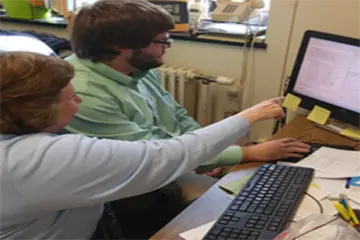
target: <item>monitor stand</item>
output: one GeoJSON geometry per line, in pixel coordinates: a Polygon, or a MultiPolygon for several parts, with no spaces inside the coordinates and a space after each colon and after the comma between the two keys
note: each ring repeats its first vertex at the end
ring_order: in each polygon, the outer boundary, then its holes
{"type": "Polygon", "coordinates": [[[359,141],[360,139],[351,136],[347,136],[340,134],[341,132],[347,128],[352,128],[360,131],[360,129],[357,128],[353,126],[333,120],[330,119],[327,124],[323,125],[322,125],[315,123],[316,126],[329,131],[333,132],[350,139],[352,140],[359,141]]]}

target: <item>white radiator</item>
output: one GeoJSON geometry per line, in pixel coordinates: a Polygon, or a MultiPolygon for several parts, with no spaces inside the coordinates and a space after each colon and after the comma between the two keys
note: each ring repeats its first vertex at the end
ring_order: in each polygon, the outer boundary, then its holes
{"type": "Polygon", "coordinates": [[[189,69],[180,67],[176,67],[167,65],[164,65],[156,69],[160,77],[163,87],[173,95],[177,102],[185,108],[193,118],[203,126],[205,126],[213,122],[211,111],[211,104],[210,83],[214,83],[224,85],[230,85],[234,84],[235,80],[231,78],[223,77],[214,77],[205,75],[200,73],[194,69],[189,69]]]}

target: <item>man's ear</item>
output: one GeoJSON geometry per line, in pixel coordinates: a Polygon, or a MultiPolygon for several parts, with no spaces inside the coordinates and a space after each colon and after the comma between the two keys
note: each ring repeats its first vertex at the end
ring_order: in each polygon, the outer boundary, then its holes
{"type": "Polygon", "coordinates": [[[128,49],[116,48],[116,51],[120,52],[118,53],[124,56],[132,56],[134,52],[134,50],[132,49],[128,49]]]}

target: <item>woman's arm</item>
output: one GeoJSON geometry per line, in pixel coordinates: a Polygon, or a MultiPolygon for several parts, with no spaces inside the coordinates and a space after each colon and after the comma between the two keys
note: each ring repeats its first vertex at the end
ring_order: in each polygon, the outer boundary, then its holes
{"type": "Polygon", "coordinates": [[[131,142],[92,138],[72,134],[57,136],[39,135],[29,136],[10,149],[13,153],[28,146],[26,151],[22,150],[21,159],[16,164],[12,164],[13,160],[9,162],[9,171],[13,173],[13,178],[18,189],[34,204],[41,204],[43,208],[47,206],[51,209],[62,209],[89,206],[117,199],[129,197],[155,190],[173,181],[185,172],[193,170],[201,163],[211,158],[233,143],[240,137],[246,134],[249,128],[249,122],[240,116],[234,116],[212,125],[170,140],[142,141],[131,142]],[[31,143],[34,147],[30,147],[31,143]]]}

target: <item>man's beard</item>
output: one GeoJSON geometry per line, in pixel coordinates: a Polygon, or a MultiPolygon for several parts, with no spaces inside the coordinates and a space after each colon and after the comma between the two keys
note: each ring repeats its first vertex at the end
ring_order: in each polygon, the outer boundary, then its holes
{"type": "Polygon", "coordinates": [[[140,51],[141,50],[135,50],[132,56],[128,61],[129,64],[135,68],[140,70],[145,71],[161,66],[164,63],[160,62],[156,61],[156,60],[153,56],[149,55],[142,54],[140,51]]]}

